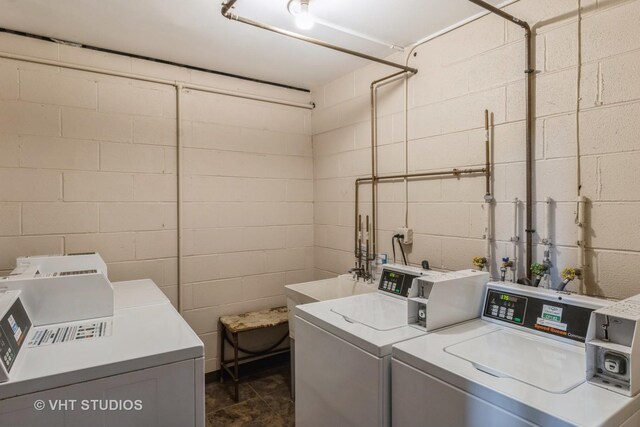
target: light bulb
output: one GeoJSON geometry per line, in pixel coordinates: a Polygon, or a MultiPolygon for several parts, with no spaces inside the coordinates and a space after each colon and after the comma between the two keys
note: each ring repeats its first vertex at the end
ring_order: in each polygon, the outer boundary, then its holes
{"type": "Polygon", "coordinates": [[[313,17],[309,12],[309,6],[308,1],[302,0],[300,4],[300,10],[295,17],[295,22],[297,26],[301,29],[306,30],[311,29],[314,25],[315,21],[313,17]]]}

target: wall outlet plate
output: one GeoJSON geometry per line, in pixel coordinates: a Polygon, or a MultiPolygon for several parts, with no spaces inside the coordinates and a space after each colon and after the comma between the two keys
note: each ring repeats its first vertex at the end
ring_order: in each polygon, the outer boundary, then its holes
{"type": "Polygon", "coordinates": [[[400,240],[402,244],[407,245],[409,245],[413,243],[413,230],[410,228],[398,228],[395,230],[396,234],[399,234],[403,236],[400,240]]]}

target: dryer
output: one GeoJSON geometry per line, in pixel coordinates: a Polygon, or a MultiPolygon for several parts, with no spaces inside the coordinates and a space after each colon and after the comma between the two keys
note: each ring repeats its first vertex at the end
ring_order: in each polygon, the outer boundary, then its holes
{"type": "Polygon", "coordinates": [[[204,344],[177,312],[162,291],[150,280],[110,283],[106,275],[106,267],[97,253],[83,256],[35,257],[20,259],[12,275],[0,281],[0,401],[0,426],[121,426],[125,425],[182,426],[204,426],[204,344]]]}
{"type": "Polygon", "coordinates": [[[390,424],[390,357],[392,344],[424,335],[428,330],[418,325],[410,327],[407,298],[420,280],[428,281],[434,288],[457,289],[451,282],[464,282],[469,294],[476,297],[476,302],[469,304],[467,299],[448,298],[446,293],[436,292],[438,298],[427,303],[434,305],[440,304],[461,305],[463,310],[451,310],[450,324],[470,319],[478,316],[484,286],[489,274],[475,271],[444,273],[397,265],[386,265],[378,281],[377,292],[298,306],[295,310],[296,346],[295,391],[296,423],[305,426],[347,425],[352,426],[386,426],[390,424]]]}
{"type": "Polygon", "coordinates": [[[394,426],[456,426],[460,427],[501,426],[640,426],[640,400],[621,395],[586,382],[585,341],[592,312],[612,303],[606,300],[500,282],[488,283],[481,318],[394,345],[392,363],[392,408],[394,426]]]}

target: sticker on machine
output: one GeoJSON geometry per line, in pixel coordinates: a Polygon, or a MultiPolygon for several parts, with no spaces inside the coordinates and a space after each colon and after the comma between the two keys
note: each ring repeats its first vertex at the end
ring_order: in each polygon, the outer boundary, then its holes
{"type": "Polygon", "coordinates": [[[37,347],[67,342],[99,338],[111,336],[112,332],[112,320],[106,320],[104,321],[99,321],[80,323],[69,324],[61,326],[52,326],[35,329],[28,343],[28,347],[37,347]]]}
{"type": "Polygon", "coordinates": [[[541,316],[537,318],[537,324],[539,325],[548,327],[563,331],[567,331],[567,324],[561,322],[562,316],[563,308],[544,304],[542,311],[541,316]]]}

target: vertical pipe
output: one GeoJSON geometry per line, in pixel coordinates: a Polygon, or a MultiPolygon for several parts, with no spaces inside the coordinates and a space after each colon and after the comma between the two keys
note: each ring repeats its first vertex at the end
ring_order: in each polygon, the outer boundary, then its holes
{"type": "Polygon", "coordinates": [[[486,266],[487,270],[491,275],[491,203],[486,201],[486,223],[485,250],[486,266]]]}
{"type": "Polygon", "coordinates": [[[486,189],[485,198],[491,195],[490,184],[491,171],[490,168],[490,141],[489,118],[489,111],[485,109],[485,166],[486,174],[485,172],[486,185],[486,189]]]}
{"type": "Polygon", "coordinates": [[[577,215],[577,224],[579,228],[579,233],[577,245],[578,247],[578,264],[579,274],[577,278],[579,286],[578,287],[578,293],[582,294],[586,293],[585,285],[585,259],[586,237],[586,206],[587,200],[585,196],[581,196],[578,198],[577,215]]]}
{"type": "Polygon", "coordinates": [[[491,175],[490,156],[490,139],[489,116],[489,111],[485,109],[485,176],[486,192],[484,197],[486,208],[486,234],[485,238],[486,242],[485,253],[487,271],[491,274],[491,217],[492,219],[491,211],[493,198],[491,192],[490,179],[491,175]]]}
{"type": "Polygon", "coordinates": [[[526,275],[529,280],[533,277],[530,268],[533,258],[533,245],[532,238],[535,231],[533,228],[533,199],[532,180],[533,158],[532,152],[533,148],[532,139],[533,117],[533,112],[532,97],[534,73],[531,48],[532,40],[532,32],[527,24],[525,27],[525,55],[526,67],[525,71],[526,75],[526,171],[526,237],[526,261],[525,265],[526,275]]]}
{"type": "Polygon", "coordinates": [[[532,97],[533,91],[533,79],[535,75],[535,71],[533,67],[532,48],[533,41],[531,28],[527,22],[523,21],[496,7],[482,0],[468,0],[471,2],[523,28],[525,32],[525,62],[526,84],[525,96],[526,110],[525,116],[526,120],[526,208],[525,216],[526,250],[526,277],[531,280],[532,274],[529,267],[532,262],[532,249],[533,251],[532,236],[535,231],[533,228],[533,212],[532,169],[533,155],[532,157],[533,103],[532,97]]]}
{"type": "MultiPolygon", "coordinates": [[[[377,142],[377,116],[376,93],[376,86],[372,82],[371,87],[370,102],[371,100],[371,134],[372,138],[371,151],[371,199],[372,235],[371,239],[372,247],[373,254],[377,254],[376,241],[376,186],[377,166],[376,162],[377,142]]],[[[367,264],[370,257],[370,252],[367,250],[367,264]]]]}
{"type": "Polygon", "coordinates": [[[358,254],[357,267],[358,269],[362,269],[362,230],[362,216],[358,214],[358,222],[357,226],[358,232],[358,240],[357,238],[358,246],[358,254]]]}
{"type": "Polygon", "coordinates": [[[544,246],[544,252],[543,263],[547,268],[543,277],[542,284],[544,288],[548,288],[549,286],[550,271],[549,270],[551,264],[550,259],[551,237],[551,206],[552,200],[550,197],[546,197],[545,202],[545,229],[543,237],[542,242],[544,246]]]}
{"type": "Polygon", "coordinates": [[[371,227],[370,226],[369,215],[367,215],[366,218],[366,244],[365,265],[365,278],[369,278],[369,269],[370,261],[369,263],[370,243],[370,231],[371,227]]]}
{"type": "MultiPolygon", "coordinates": [[[[372,82],[370,86],[371,135],[371,206],[372,210],[371,215],[371,238],[372,252],[367,254],[368,259],[374,260],[377,255],[376,223],[376,200],[377,168],[377,85],[389,81],[406,73],[406,71],[400,71],[372,82]]],[[[356,212],[358,200],[356,197],[356,212]]]]}
{"type": "Polygon", "coordinates": [[[516,197],[513,201],[513,227],[512,248],[512,272],[513,274],[512,281],[515,282],[517,281],[517,274],[518,266],[517,249],[519,240],[518,229],[518,215],[519,199],[516,197]]]}
{"type": "Polygon", "coordinates": [[[545,232],[543,242],[547,245],[551,245],[551,238],[550,240],[551,232],[551,207],[552,199],[548,196],[545,200],[545,232]]]}
{"type": "Polygon", "coordinates": [[[354,213],[355,211],[354,220],[354,256],[358,259],[361,246],[358,245],[358,241],[359,237],[358,232],[358,226],[361,221],[361,215],[359,215],[359,208],[358,204],[359,196],[359,182],[357,179],[355,182],[355,188],[354,192],[355,200],[354,213]]]}
{"type": "Polygon", "coordinates": [[[177,282],[178,311],[182,314],[184,305],[183,296],[183,214],[182,210],[183,206],[183,168],[182,135],[182,93],[183,87],[179,82],[176,86],[176,156],[177,162],[176,166],[177,182],[177,258],[178,284],[177,282]]]}

